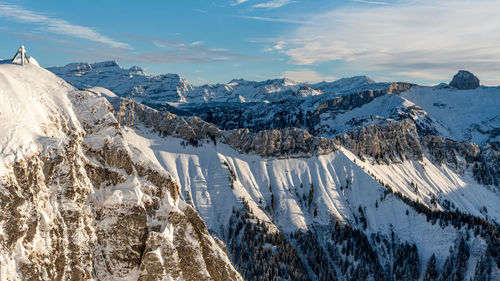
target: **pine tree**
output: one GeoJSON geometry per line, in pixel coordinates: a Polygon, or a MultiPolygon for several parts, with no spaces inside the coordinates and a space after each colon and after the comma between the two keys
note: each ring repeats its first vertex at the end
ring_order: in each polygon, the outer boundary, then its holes
{"type": "Polygon", "coordinates": [[[434,252],[427,264],[426,272],[424,276],[424,281],[435,281],[438,276],[436,264],[436,258],[434,252]]]}

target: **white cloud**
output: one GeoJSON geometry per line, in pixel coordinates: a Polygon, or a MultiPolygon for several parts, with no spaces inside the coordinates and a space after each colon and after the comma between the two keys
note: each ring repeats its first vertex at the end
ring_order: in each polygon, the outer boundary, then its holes
{"type": "Polygon", "coordinates": [[[388,5],[388,3],[387,2],[377,1],[361,0],[350,0],[353,2],[363,3],[367,4],[380,5],[388,5]]]}
{"type": "Polygon", "coordinates": [[[235,0],[237,1],[233,1],[231,4],[231,6],[234,6],[242,4],[249,1],[250,0],[235,0]]]}
{"type": "Polygon", "coordinates": [[[254,8],[265,8],[270,9],[279,8],[289,4],[293,2],[294,1],[288,0],[273,0],[263,3],[261,3],[253,5],[254,8]]]}
{"type": "Polygon", "coordinates": [[[126,43],[116,41],[106,36],[101,34],[94,29],[90,27],[75,25],[63,20],[47,16],[43,14],[27,10],[19,6],[7,3],[0,3],[0,17],[8,18],[14,21],[38,25],[41,30],[57,34],[69,36],[101,43],[111,47],[117,48],[130,49],[131,47],[126,43]]]}
{"type": "Polygon", "coordinates": [[[330,76],[323,76],[319,73],[315,71],[310,69],[306,69],[302,68],[302,69],[291,70],[283,72],[281,76],[300,82],[313,82],[331,81],[336,80],[336,77],[330,76]]]}
{"type": "Polygon", "coordinates": [[[291,35],[278,38],[279,44],[286,47],[276,51],[289,55],[291,64],[304,65],[316,64],[331,61],[345,61],[348,65],[365,70],[379,70],[408,73],[446,71],[450,73],[462,68],[481,73],[500,72],[500,22],[498,18],[500,7],[497,0],[477,0],[473,1],[459,0],[402,0],[390,5],[372,5],[341,8],[311,17],[313,23],[299,26],[291,35]]]}
{"type": "Polygon", "coordinates": [[[309,24],[310,22],[297,19],[277,18],[264,17],[256,16],[239,16],[239,18],[249,19],[261,21],[274,22],[288,23],[301,24],[309,24]]]}
{"type": "MultiPolygon", "coordinates": [[[[269,0],[271,1],[267,1],[252,5],[252,7],[257,8],[262,8],[273,9],[282,7],[289,4],[293,3],[295,1],[289,0],[269,0]]],[[[231,4],[231,6],[235,6],[251,1],[249,0],[234,0],[231,4]]]]}

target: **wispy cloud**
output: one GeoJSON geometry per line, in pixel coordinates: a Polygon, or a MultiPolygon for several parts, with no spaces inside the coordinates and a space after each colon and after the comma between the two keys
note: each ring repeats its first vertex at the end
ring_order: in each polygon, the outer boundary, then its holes
{"type": "Polygon", "coordinates": [[[44,51],[62,53],[73,56],[73,60],[84,61],[114,60],[131,63],[162,64],[170,64],[191,63],[198,64],[202,63],[247,62],[254,62],[269,61],[269,59],[230,51],[222,48],[212,48],[208,47],[201,41],[197,41],[190,43],[186,43],[174,40],[165,40],[150,38],[143,36],[130,36],[143,42],[150,43],[157,48],[153,50],[141,51],[133,51],[124,49],[106,48],[102,48],[94,46],[85,46],[85,48],[64,48],[64,45],[60,48],[43,48],[44,51]]]}
{"type": "Polygon", "coordinates": [[[256,16],[237,16],[240,18],[255,20],[261,21],[272,22],[290,23],[297,24],[309,24],[312,22],[297,19],[277,18],[266,17],[256,16]]]}
{"type": "Polygon", "coordinates": [[[116,41],[111,38],[101,34],[93,28],[79,25],[72,24],[64,20],[51,17],[44,15],[44,14],[28,10],[20,6],[4,2],[0,2],[0,17],[6,18],[14,21],[36,25],[41,30],[55,34],[64,35],[100,43],[115,48],[131,49],[131,47],[127,43],[116,41]]]}
{"type": "Polygon", "coordinates": [[[248,0],[236,0],[232,2],[231,5],[232,6],[236,6],[244,3],[250,1],[248,0]]]}
{"type": "Polygon", "coordinates": [[[353,2],[369,4],[376,5],[388,5],[388,3],[387,2],[379,1],[362,0],[350,0],[353,2]]]}
{"type": "MultiPolygon", "coordinates": [[[[294,2],[295,1],[289,0],[269,0],[267,1],[260,1],[260,3],[254,4],[251,6],[254,8],[261,8],[272,9],[279,8],[285,6],[294,2]]],[[[252,1],[250,0],[235,0],[230,3],[231,6],[235,6],[252,1]]]]}
{"type": "Polygon", "coordinates": [[[291,3],[293,3],[293,1],[289,0],[274,0],[270,1],[253,5],[254,8],[264,8],[271,9],[278,8],[282,7],[291,3]]]}
{"type": "Polygon", "coordinates": [[[465,68],[482,73],[500,72],[500,36],[500,22],[498,18],[500,7],[497,0],[478,0],[474,1],[458,0],[428,0],[412,1],[403,0],[389,5],[367,5],[363,7],[346,7],[330,11],[311,17],[312,24],[299,25],[289,36],[284,36],[275,40],[280,47],[274,51],[288,55],[290,64],[305,65],[318,64],[330,61],[342,61],[346,64],[359,69],[370,70],[382,70],[409,74],[436,71],[452,73],[458,69],[465,68]]]}

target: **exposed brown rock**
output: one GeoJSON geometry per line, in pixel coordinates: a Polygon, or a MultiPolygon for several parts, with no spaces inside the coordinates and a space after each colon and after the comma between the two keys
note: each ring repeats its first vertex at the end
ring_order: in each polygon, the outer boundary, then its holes
{"type": "Polygon", "coordinates": [[[2,176],[2,188],[0,192],[0,221],[3,226],[3,236],[0,235],[0,254],[26,257],[13,261],[18,269],[11,277],[26,280],[113,280],[120,277],[138,276],[139,280],[163,280],[167,278],[190,280],[243,280],[231,264],[223,247],[210,236],[203,222],[193,209],[179,209],[178,205],[186,205],[179,198],[179,187],[171,177],[159,171],[150,163],[134,162],[114,117],[110,112],[112,106],[104,99],[87,92],[78,92],[73,98],[80,121],[87,128],[85,132],[71,125],[63,126],[57,122],[57,128],[67,127],[61,139],[53,140],[59,145],[44,147],[39,153],[28,155],[13,164],[10,172],[2,176]],[[175,225],[172,236],[160,232],[170,225],[175,225]],[[113,196],[120,188],[125,188],[122,195],[113,196]],[[133,195],[127,195],[127,187],[133,195]],[[168,211],[177,215],[168,215],[168,211]]]}

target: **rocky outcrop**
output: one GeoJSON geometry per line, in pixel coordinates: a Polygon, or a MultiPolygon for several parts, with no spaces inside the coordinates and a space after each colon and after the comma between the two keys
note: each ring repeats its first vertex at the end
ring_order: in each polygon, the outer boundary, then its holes
{"type": "Polygon", "coordinates": [[[448,139],[445,139],[438,136],[427,136],[422,138],[422,143],[426,150],[429,154],[432,161],[439,164],[446,164],[458,171],[463,173],[469,164],[480,160],[480,149],[477,144],[470,142],[459,142],[448,139]]]}
{"type": "Polygon", "coordinates": [[[280,130],[266,130],[255,133],[250,132],[248,129],[242,129],[230,131],[225,133],[223,138],[223,142],[243,153],[254,153],[264,157],[310,157],[317,155],[326,154],[336,150],[338,145],[334,140],[314,136],[304,130],[292,128],[280,130]]]}
{"type": "Polygon", "coordinates": [[[159,111],[128,99],[117,98],[111,100],[115,110],[114,111],[116,118],[120,125],[125,126],[133,126],[138,125],[153,129],[156,132],[158,132],[165,136],[171,136],[180,137],[187,140],[198,140],[210,136],[212,137],[221,136],[220,130],[214,125],[196,117],[187,118],[183,118],[166,111],[159,111]]]}
{"type": "MultiPolygon", "coordinates": [[[[476,178],[481,180],[478,180],[480,183],[482,178],[482,183],[491,185],[500,186],[500,142],[490,142],[481,148],[481,151],[483,163],[481,165],[481,169],[478,170],[484,173],[476,173],[476,178]]],[[[476,166],[479,167],[479,164],[476,166]]]]}
{"type": "Polygon", "coordinates": [[[416,160],[421,160],[423,156],[422,148],[415,124],[413,121],[407,119],[402,121],[396,121],[390,122],[384,125],[370,125],[354,131],[345,134],[339,138],[342,144],[361,158],[369,157],[378,163],[383,163],[388,164],[396,162],[400,162],[411,159],[416,160]]]}
{"type": "Polygon", "coordinates": [[[463,90],[468,89],[475,89],[479,87],[480,85],[480,80],[472,73],[468,71],[464,70],[460,70],[453,78],[449,85],[455,88],[463,90]]]}
{"type": "Polygon", "coordinates": [[[213,253],[218,251],[220,240],[213,239],[208,232],[204,222],[198,214],[190,205],[185,205],[183,212],[172,212],[168,214],[168,220],[170,223],[165,230],[160,230],[169,233],[171,237],[159,234],[161,232],[151,232],[148,236],[144,251],[140,269],[141,273],[138,280],[142,281],[157,280],[164,280],[170,276],[174,279],[182,278],[185,280],[214,280],[218,281],[231,280],[241,280],[241,278],[228,262],[225,250],[223,255],[214,255],[213,253]]]}

